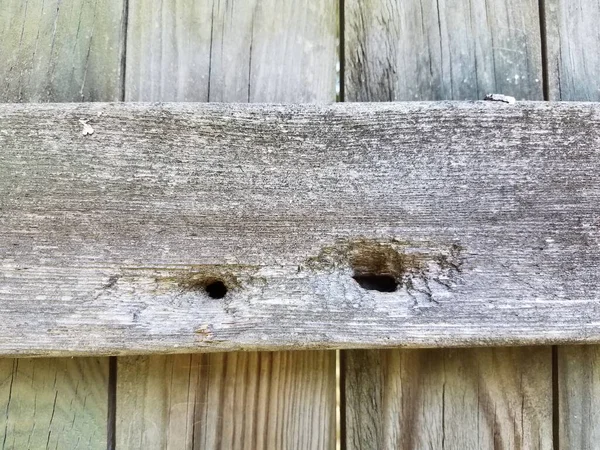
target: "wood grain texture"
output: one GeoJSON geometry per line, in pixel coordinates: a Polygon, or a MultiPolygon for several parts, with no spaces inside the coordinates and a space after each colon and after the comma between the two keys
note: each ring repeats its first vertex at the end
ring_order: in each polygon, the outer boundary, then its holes
{"type": "Polygon", "coordinates": [[[120,358],[118,398],[123,399],[118,406],[119,420],[117,424],[119,446],[124,448],[162,449],[167,448],[230,449],[269,449],[273,448],[298,449],[330,449],[335,439],[335,377],[327,376],[335,370],[335,353],[327,351],[308,351],[304,352],[243,352],[220,354],[161,356],[144,356],[120,358]]]}
{"type": "Polygon", "coordinates": [[[482,99],[488,93],[500,93],[528,100],[543,100],[542,67],[538,3],[536,0],[410,0],[406,1],[386,0],[345,0],[346,59],[346,98],[351,101],[434,100],[453,100],[482,99]]]}
{"type": "Polygon", "coordinates": [[[64,448],[73,449],[106,449],[107,389],[108,373],[105,358],[69,358],[45,359],[0,359],[0,408],[2,415],[0,422],[0,449],[13,449],[64,448]]]}
{"type": "Polygon", "coordinates": [[[598,425],[600,417],[600,405],[598,401],[600,394],[600,346],[561,346],[558,350],[559,395],[558,399],[559,411],[559,435],[560,448],[573,448],[589,450],[596,448],[600,438],[600,429],[598,425]]]}
{"type": "Polygon", "coordinates": [[[548,53],[548,72],[550,100],[583,101],[600,101],[600,28],[598,24],[600,20],[600,3],[595,1],[545,0],[546,29],[548,53]]]}
{"type": "Polygon", "coordinates": [[[191,0],[163,1],[158,8],[149,8],[142,0],[131,0],[127,56],[126,99],[134,101],[305,102],[328,102],[335,98],[336,60],[337,1],[333,0],[257,0],[243,1],[191,0]]]}
{"type": "MultiPolygon", "coordinates": [[[[53,0],[37,1],[3,0],[0,7],[0,102],[30,102],[107,101],[120,99],[122,82],[121,71],[124,46],[124,1],[53,0]]],[[[0,409],[4,412],[0,419],[0,449],[46,448],[90,449],[107,448],[108,358],[79,359],[0,359],[0,409]]],[[[39,285],[34,295],[44,295],[47,286],[39,285]]],[[[0,260],[5,261],[6,254],[0,250],[0,260]]],[[[4,289],[4,283],[0,281],[0,290],[4,289]]]]}
{"type": "Polygon", "coordinates": [[[418,449],[425,448],[466,449],[552,449],[552,406],[547,400],[551,395],[550,347],[536,348],[471,349],[455,350],[361,350],[345,352],[346,383],[356,388],[347,399],[347,449],[418,449]]]}
{"type": "Polygon", "coordinates": [[[120,0],[97,0],[93,1],[71,0],[51,0],[41,1],[3,0],[0,9],[0,98],[1,102],[94,101],[113,101],[121,99],[122,78],[121,74],[124,36],[124,2],[120,0]]]}
{"type": "MultiPolygon", "coordinates": [[[[346,399],[344,440],[348,449],[427,448],[464,449],[521,448],[536,449],[552,447],[551,358],[549,348],[515,348],[508,350],[487,349],[443,350],[342,351],[342,389],[346,399]]],[[[541,37],[539,33],[537,1],[376,1],[362,2],[347,0],[346,93],[348,98],[362,100],[477,99],[492,91],[529,99],[542,99],[541,37]]],[[[490,168],[497,157],[499,166],[513,152],[506,147],[489,160],[490,168]]],[[[450,195],[460,201],[468,201],[463,191],[450,195]]],[[[495,289],[496,283],[480,285],[495,289]]],[[[471,159],[466,165],[481,163],[471,159]]]]}
{"type": "Polygon", "coordinates": [[[142,352],[410,345],[414,346],[570,342],[599,342],[597,302],[600,292],[597,280],[600,199],[600,153],[600,105],[592,103],[441,103],[419,103],[280,106],[208,104],[137,104],[1,105],[0,201],[1,262],[0,305],[7,323],[0,331],[0,351],[4,354],[142,352]],[[386,275],[397,283],[396,293],[363,288],[352,275],[386,275]],[[224,299],[209,298],[204,288],[219,279],[230,288],[224,299]],[[81,117],[96,129],[92,136],[82,136],[81,117]]]}
{"type": "MultiPolygon", "coordinates": [[[[127,99],[149,101],[237,101],[316,102],[335,99],[335,81],[337,1],[270,1],[164,1],[159,8],[150,9],[140,1],[130,1],[129,39],[126,89],[127,99]]],[[[186,356],[119,357],[118,371],[117,445],[123,448],[255,449],[260,448],[302,449],[306,448],[331,449],[335,438],[335,354],[331,352],[296,352],[292,353],[233,353],[226,355],[186,356]]],[[[210,330],[206,329],[198,335],[210,336],[210,330]]]]}
{"type": "MultiPolygon", "coordinates": [[[[600,19],[600,4],[596,2],[572,2],[556,0],[545,0],[548,53],[548,64],[550,99],[571,101],[600,99],[600,58],[598,54],[600,47],[600,36],[597,24],[600,19]]],[[[559,448],[596,449],[600,438],[599,418],[600,414],[600,348],[596,346],[560,346],[557,351],[558,427],[559,448]]]]}

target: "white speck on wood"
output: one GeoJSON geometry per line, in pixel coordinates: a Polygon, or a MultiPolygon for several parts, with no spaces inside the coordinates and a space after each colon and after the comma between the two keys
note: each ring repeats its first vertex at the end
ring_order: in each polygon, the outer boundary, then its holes
{"type": "Polygon", "coordinates": [[[513,104],[517,101],[514,97],[501,94],[487,94],[485,98],[486,101],[505,102],[503,103],[513,104]]]}
{"type": "MultiPolygon", "coordinates": [[[[91,135],[95,132],[94,131],[93,126],[89,125],[88,120],[79,119],[79,121],[83,127],[82,133],[84,136],[91,135]]],[[[99,115],[102,113],[101,112],[97,114],[99,115]]]]}

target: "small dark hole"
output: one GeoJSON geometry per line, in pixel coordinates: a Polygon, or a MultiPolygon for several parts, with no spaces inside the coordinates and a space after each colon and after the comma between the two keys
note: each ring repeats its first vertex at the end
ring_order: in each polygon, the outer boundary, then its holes
{"type": "Polygon", "coordinates": [[[381,292],[395,292],[398,287],[398,283],[394,277],[390,275],[382,274],[362,274],[353,276],[353,279],[364,289],[369,290],[373,290],[381,292]]]}
{"type": "Polygon", "coordinates": [[[209,297],[216,299],[220,299],[224,298],[228,291],[227,287],[225,285],[222,281],[214,281],[209,284],[204,288],[209,297]]]}

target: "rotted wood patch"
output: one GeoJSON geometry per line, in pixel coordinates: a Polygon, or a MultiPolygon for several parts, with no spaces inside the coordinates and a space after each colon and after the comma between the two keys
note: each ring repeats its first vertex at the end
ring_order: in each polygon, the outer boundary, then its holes
{"type": "Polygon", "coordinates": [[[461,246],[455,243],[443,248],[438,247],[416,246],[396,239],[382,240],[374,240],[365,238],[340,242],[336,245],[325,247],[317,257],[309,258],[304,266],[316,272],[323,271],[333,272],[337,271],[350,276],[363,290],[390,293],[401,291],[409,296],[412,302],[411,307],[432,307],[451,297],[453,289],[460,280],[461,260],[461,246]]]}
{"type": "Polygon", "coordinates": [[[125,104],[0,105],[0,308],[6,323],[0,330],[0,355],[60,355],[206,351],[254,349],[485,345],[600,341],[599,224],[600,200],[600,105],[592,103],[439,103],[315,105],[125,104]],[[83,134],[82,121],[95,132],[83,134]]]}
{"type": "MultiPolygon", "coordinates": [[[[126,268],[108,277],[94,300],[115,297],[128,299],[128,303],[137,306],[130,309],[130,322],[139,326],[151,327],[156,316],[167,310],[182,312],[189,309],[185,322],[191,325],[186,331],[199,347],[224,345],[229,346],[235,335],[251,332],[265,326],[257,321],[259,313],[267,315],[272,326],[289,327],[286,323],[292,317],[300,317],[302,322],[311,316],[317,325],[334,310],[357,314],[365,310],[376,311],[394,304],[398,312],[407,312],[411,309],[438,307],[452,299],[453,289],[460,283],[461,249],[457,244],[445,246],[415,245],[395,239],[376,239],[359,238],[338,240],[335,244],[323,247],[320,252],[297,265],[277,266],[257,266],[234,264],[195,265],[183,268],[126,268]],[[331,291],[341,295],[330,296],[331,291]]],[[[286,336],[286,340],[295,339],[294,345],[313,347],[297,329],[286,336]]],[[[319,330],[319,339],[327,343],[326,334],[319,330]]],[[[269,346],[274,337],[269,337],[269,346]]]]}

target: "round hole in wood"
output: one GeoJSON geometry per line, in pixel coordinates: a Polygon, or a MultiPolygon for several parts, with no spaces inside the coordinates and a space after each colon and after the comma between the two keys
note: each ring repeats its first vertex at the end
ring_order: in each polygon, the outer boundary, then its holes
{"type": "Polygon", "coordinates": [[[221,280],[213,281],[206,285],[205,290],[209,297],[216,299],[221,299],[225,297],[228,291],[226,286],[221,280]]]}
{"type": "Polygon", "coordinates": [[[387,293],[396,292],[398,289],[405,271],[406,264],[405,257],[392,247],[385,245],[365,243],[356,247],[352,253],[350,260],[351,266],[353,270],[353,278],[359,285],[362,289],[387,293]]]}
{"type": "Polygon", "coordinates": [[[381,292],[395,292],[398,287],[398,283],[396,279],[392,276],[387,274],[354,274],[353,279],[364,289],[369,290],[373,290],[381,292]]]}

